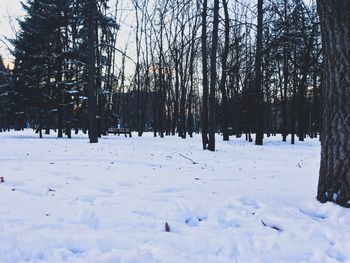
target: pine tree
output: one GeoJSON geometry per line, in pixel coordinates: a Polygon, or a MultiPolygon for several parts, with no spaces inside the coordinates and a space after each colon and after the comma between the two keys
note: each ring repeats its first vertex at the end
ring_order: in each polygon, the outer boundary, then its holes
{"type": "Polygon", "coordinates": [[[11,89],[11,72],[5,67],[3,59],[1,55],[0,56],[0,132],[1,132],[7,128],[9,128],[8,125],[10,117],[10,110],[11,104],[10,106],[12,94],[10,87],[11,89]]]}
{"type": "MultiPolygon", "coordinates": [[[[63,129],[70,139],[73,125],[77,133],[79,127],[86,130],[87,116],[87,104],[88,86],[87,88],[89,51],[87,47],[90,42],[88,37],[89,19],[89,1],[65,0],[29,0],[23,7],[27,13],[25,19],[20,22],[20,32],[12,42],[14,46],[13,54],[15,58],[14,74],[16,79],[14,86],[17,93],[15,103],[17,112],[26,114],[42,137],[42,129],[46,127],[46,133],[50,133],[50,128],[58,128],[58,137],[62,137],[63,129]]],[[[99,106],[100,134],[106,129],[106,119],[108,108],[108,95],[111,90],[111,74],[114,37],[114,30],[117,26],[114,19],[107,15],[107,0],[96,1],[96,18],[91,25],[94,52],[96,56],[93,63],[99,66],[90,73],[96,84],[95,93],[98,93],[99,106]]]]}

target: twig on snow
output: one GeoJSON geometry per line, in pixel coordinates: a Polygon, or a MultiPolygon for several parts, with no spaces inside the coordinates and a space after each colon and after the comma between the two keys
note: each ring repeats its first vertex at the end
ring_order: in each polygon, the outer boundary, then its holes
{"type": "Polygon", "coordinates": [[[179,154],[180,156],[192,162],[192,164],[198,164],[198,163],[187,157],[181,154],[179,154]]]}
{"type": "Polygon", "coordinates": [[[261,222],[265,227],[268,227],[280,232],[284,231],[280,228],[276,226],[266,224],[262,219],[261,222]]]}

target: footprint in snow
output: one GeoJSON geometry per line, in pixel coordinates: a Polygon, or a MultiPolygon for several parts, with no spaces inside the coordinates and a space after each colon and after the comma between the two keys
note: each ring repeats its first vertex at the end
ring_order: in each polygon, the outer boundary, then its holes
{"type": "Polygon", "coordinates": [[[260,206],[256,200],[246,197],[241,197],[236,199],[242,204],[240,205],[252,207],[255,209],[259,209],[260,207],[260,206]]]}
{"type": "Polygon", "coordinates": [[[313,211],[303,210],[305,209],[299,209],[300,212],[305,215],[310,217],[314,220],[318,221],[326,219],[326,216],[313,211]]]}
{"type": "Polygon", "coordinates": [[[203,221],[207,220],[207,217],[205,216],[192,216],[188,218],[185,221],[186,224],[190,226],[197,226],[203,221]]]}
{"type": "Polygon", "coordinates": [[[91,204],[94,204],[96,199],[97,199],[97,196],[95,195],[86,195],[81,197],[80,196],[79,201],[84,202],[91,204]]]}
{"type": "Polygon", "coordinates": [[[156,193],[172,193],[181,192],[187,189],[185,188],[181,188],[169,187],[171,188],[166,188],[159,191],[156,191],[156,193]]]}

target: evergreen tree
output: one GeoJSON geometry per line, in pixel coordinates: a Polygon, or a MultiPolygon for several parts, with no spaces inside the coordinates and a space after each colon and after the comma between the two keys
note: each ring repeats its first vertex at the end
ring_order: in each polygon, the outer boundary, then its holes
{"type": "Polygon", "coordinates": [[[0,133],[4,130],[9,128],[9,121],[11,113],[11,102],[13,94],[12,95],[11,88],[11,73],[9,69],[5,67],[3,59],[1,55],[0,56],[0,133]]]}
{"type": "MultiPolygon", "coordinates": [[[[13,55],[15,59],[14,74],[15,78],[14,87],[17,93],[15,101],[15,109],[18,114],[24,114],[32,125],[36,126],[41,138],[43,127],[48,134],[51,128],[58,128],[58,137],[62,137],[63,129],[70,139],[73,126],[78,132],[78,128],[87,129],[87,101],[88,90],[87,86],[89,50],[88,52],[89,1],[65,0],[29,0],[22,6],[27,14],[24,20],[20,22],[20,32],[12,42],[14,46],[13,55]]],[[[98,100],[99,115],[100,125],[99,134],[103,133],[107,126],[102,124],[106,119],[108,109],[107,105],[108,95],[111,90],[112,59],[114,51],[113,46],[115,42],[114,30],[117,26],[113,17],[107,16],[107,0],[96,1],[96,18],[91,25],[93,34],[96,57],[93,62],[97,68],[92,74],[96,84],[95,92],[99,93],[98,100]]]]}

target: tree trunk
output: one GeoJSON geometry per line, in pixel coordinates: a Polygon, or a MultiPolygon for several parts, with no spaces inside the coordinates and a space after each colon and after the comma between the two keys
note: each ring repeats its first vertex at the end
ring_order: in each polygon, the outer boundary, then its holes
{"type": "Polygon", "coordinates": [[[179,105],[179,63],[177,51],[176,50],[175,68],[175,91],[174,110],[174,114],[172,130],[172,135],[175,135],[178,127],[179,105]]]}
{"type": "Polygon", "coordinates": [[[350,208],[350,150],[349,146],[350,134],[350,37],[350,1],[346,0],[318,0],[318,11],[320,16],[321,22],[324,62],[323,93],[323,119],[321,139],[322,148],[320,173],[318,187],[317,199],[322,202],[332,201],[342,206],[350,208]]]}
{"type": "Polygon", "coordinates": [[[206,24],[207,22],[207,0],[203,0],[202,23],[202,34],[201,38],[202,44],[202,64],[203,86],[202,109],[202,114],[201,112],[202,118],[202,139],[203,149],[207,149],[208,145],[208,95],[209,91],[208,82],[207,68],[208,70],[207,51],[207,31],[206,33],[207,28],[206,24]]]}
{"type": "Polygon", "coordinates": [[[289,69],[288,65],[289,61],[288,40],[288,29],[289,27],[287,19],[288,19],[287,14],[287,0],[284,0],[284,29],[285,27],[284,33],[285,35],[283,39],[284,40],[283,47],[283,79],[284,77],[283,84],[283,92],[282,107],[283,125],[282,134],[283,142],[287,142],[286,141],[288,135],[287,128],[287,95],[289,74],[289,69]]]}
{"type": "Polygon", "coordinates": [[[89,123],[89,133],[90,143],[97,143],[98,141],[97,127],[96,114],[96,95],[95,76],[96,72],[95,63],[95,38],[94,34],[95,26],[95,18],[96,6],[94,0],[89,0],[89,4],[88,35],[88,51],[89,55],[88,56],[88,101],[89,123]]]}
{"type": "Polygon", "coordinates": [[[43,115],[42,111],[40,111],[39,118],[39,137],[42,138],[43,138],[42,131],[42,115],[43,115]]]}
{"type": "Polygon", "coordinates": [[[263,119],[264,115],[263,108],[263,102],[262,79],[262,56],[263,48],[262,44],[263,22],[263,0],[258,0],[258,15],[257,38],[257,42],[255,68],[255,83],[256,89],[255,93],[256,101],[256,128],[255,126],[256,132],[256,136],[255,145],[263,145],[263,136],[264,130],[263,119]]]}
{"type": "Polygon", "coordinates": [[[223,140],[225,141],[229,141],[228,124],[228,116],[229,112],[228,107],[228,103],[226,86],[227,70],[227,60],[229,52],[230,32],[230,26],[229,15],[228,11],[227,0],[223,0],[224,11],[225,15],[225,38],[224,49],[222,57],[222,74],[220,84],[220,88],[222,96],[222,109],[221,113],[222,121],[222,126],[223,140]]]}
{"type": "Polygon", "coordinates": [[[215,151],[215,96],[217,77],[217,71],[216,64],[217,60],[218,38],[219,11],[219,0],[214,0],[214,17],[213,21],[212,42],[211,52],[210,75],[210,84],[209,107],[209,120],[208,124],[209,128],[209,137],[208,150],[215,151]]]}

